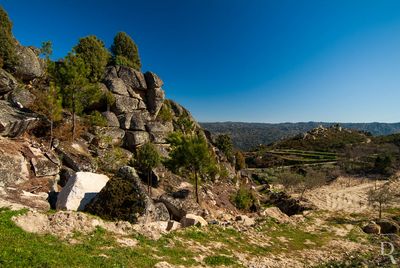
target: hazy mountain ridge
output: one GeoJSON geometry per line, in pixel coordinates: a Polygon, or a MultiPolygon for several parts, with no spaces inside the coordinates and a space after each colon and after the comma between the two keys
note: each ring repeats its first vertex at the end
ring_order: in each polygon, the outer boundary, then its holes
{"type": "MultiPolygon", "coordinates": [[[[310,122],[288,123],[256,123],[234,122],[214,122],[210,123],[200,123],[202,127],[211,132],[212,135],[225,134],[230,134],[232,138],[235,147],[244,150],[249,150],[260,144],[268,144],[284,138],[286,138],[309,131],[321,125],[325,127],[329,127],[338,123],[320,122],[310,122]]],[[[374,136],[394,134],[400,132],[400,123],[384,123],[374,122],[372,123],[341,123],[339,124],[345,128],[360,130],[369,132],[374,136]]]]}

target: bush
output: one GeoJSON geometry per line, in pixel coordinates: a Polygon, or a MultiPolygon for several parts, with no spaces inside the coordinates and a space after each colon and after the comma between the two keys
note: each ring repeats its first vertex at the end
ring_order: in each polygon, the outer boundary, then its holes
{"type": "Polygon", "coordinates": [[[131,37],[124,32],[119,32],[115,37],[111,49],[114,57],[113,59],[115,64],[125,66],[131,67],[139,71],[140,71],[141,67],[141,63],[137,46],[134,42],[131,37]]]}
{"type": "Polygon", "coordinates": [[[92,35],[80,39],[78,44],[74,48],[75,53],[76,51],[77,56],[81,57],[84,61],[89,71],[89,81],[94,82],[99,81],[102,77],[104,73],[105,67],[106,67],[110,57],[110,53],[108,51],[104,46],[104,43],[94,35],[92,35]]]}
{"type": "Polygon", "coordinates": [[[91,114],[86,116],[87,119],[89,124],[92,126],[94,126],[107,127],[108,123],[107,119],[98,111],[93,111],[91,114]]]}
{"type": "Polygon", "coordinates": [[[173,119],[174,115],[171,108],[169,103],[165,101],[159,112],[157,116],[157,119],[163,122],[171,122],[173,119]]]}
{"type": "MultiPolygon", "coordinates": [[[[131,158],[131,157],[120,148],[116,146],[116,148],[107,149],[105,153],[97,158],[99,168],[100,166],[102,170],[103,170],[107,172],[114,173],[121,167],[126,165],[130,162],[131,158]]],[[[103,141],[106,143],[110,143],[110,141],[103,141]]],[[[106,140],[106,137],[102,139],[106,140]]],[[[111,136],[110,139],[112,140],[111,136]]]]}
{"type": "Polygon", "coordinates": [[[235,169],[238,171],[244,169],[246,166],[245,159],[243,155],[240,151],[237,151],[235,155],[235,169]]]}
{"type": "Polygon", "coordinates": [[[220,134],[222,135],[218,135],[215,141],[215,143],[216,147],[222,151],[225,155],[227,157],[228,161],[233,162],[233,145],[232,140],[230,136],[225,134],[220,134]]]}
{"type": "Polygon", "coordinates": [[[142,215],[145,207],[144,198],[140,193],[138,189],[133,182],[123,178],[116,177],[109,180],[107,184],[95,198],[85,207],[85,211],[95,215],[97,215],[106,220],[124,220],[136,224],[138,215],[142,215]]]}
{"type": "Polygon", "coordinates": [[[12,34],[12,23],[9,18],[7,13],[0,5],[0,67],[4,67],[6,69],[10,69],[16,64],[17,60],[15,51],[16,43],[12,34]]]}
{"type": "Polygon", "coordinates": [[[249,189],[245,188],[246,187],[241,187],[237,192],[232,198],[232,201],[236,208],[243,210],[250,210],[255,204],[255,198],[249,189]]]}

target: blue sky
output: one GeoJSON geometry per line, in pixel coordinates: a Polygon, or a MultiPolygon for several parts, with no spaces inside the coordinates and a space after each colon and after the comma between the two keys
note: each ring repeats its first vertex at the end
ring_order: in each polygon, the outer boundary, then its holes
{"type": "Polygon", "coordinates": [[[122,1],[88,0],[51,1],[41,0],[0,0],[0,4],[7,10],[14,24],[13,33],[23,45],[40,46],[42,41],[49,40],[53,42],[54,58],[63,57],[77,42],[80,37],[95,34],[110,46],[116,31],[126,31],[138,44],[144,71],[153,70],[164,80],[167,97],[175,100],[187,107],[199,121],[292,122],[307,121],[356,122],[400,122],[400,1],[342,0],[323,1],[319,0],[274,0],[184,0],[122,1]]]}

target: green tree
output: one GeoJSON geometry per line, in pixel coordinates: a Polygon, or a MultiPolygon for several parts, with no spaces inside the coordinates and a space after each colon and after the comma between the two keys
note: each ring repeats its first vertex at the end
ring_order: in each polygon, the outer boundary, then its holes
{"type": "Polygon", "coordinates": [[[230,136],[226,134],[221,134],[216,137],[215,143],[216,147],[220,149],[225,155],[230,162],[234,161],[233,160],[233,145],[232,140],[230,136]]]}
{"type": "Polygon", "coordinates": [[[48,61],[50,60],[50,56],[51,56],[53,52],[52,43],[51,41],[44,41],[46,42],[42,42],[42,45],[40,50],[40,54],[48,61]]]}
{"type": "Polygon", "coordinates": [[[151,195],[151,185],[152,187],[151,175],[152,169],[158,166],[161,160],[160,156],[157,150],[153,144],[149,142],[149,143],[144,144],[142,147],[141,146],[137,152],[137,157],[136,161],[137,165],[141,170],[147,174],[148,188],[148,194],[151,195]]]}
{"type": "Polygon", "coordinates": [[[0,6],[0,68],[4,67],[6,69],[11,69],[15,65],[17,61],[15,49],[16,43],[12,34],[12,23],[6,11],[0,6]]]}
{"type": "Polygon", "coordinates": [[[169,156],[170,158],[166,161],[166,165],[176,173],[189,172],[194,177],[195,183],[195,188],[196,202],[199,203],[199,180],[209,174],[215,170],[215,165],[206,140],[201,135],[185,135],[180,132],[174,132],[167,138],[167,142],[171,145],[171,150],[169,156]]]}
{"type": "Polygon", "coordinates": [[[59,67],[57,73],[57,80],[62,89],[63,102],[64,106],[70,109],[73,117],[72,136],[72,140],[75,140],[76,126],[76,116],[82,114],[85,108],[89,107],[92,104],[100,99],[102,95],[98,85],[90,82],[87,78],[90,72],[87,68],[85,63],[82,58],[70,53],[64,60],[59,67]]]}
{"type": "Polygon", "coordinates": [[[137,46],[134,42],[131,37],[124,32],[119,32],[115,37],[113,43],[111,47],[111,51],[113,54],[113,59],[114,63],[118,65],[131,67],[139,71],[140,71],[141,67],[141,63],[137,46]]]}
{"type": "Polygon", "coordinates": [[[36,103],[37,107],[38,105],[39,112],[46,116],[50,122],[50,150],[52,145],[53,139],[53,130],[54,122],[60,121],[62,118],[62,101],[59,87],[56,86],[54,82],[51,82],[49,88],[45,91],[37,91],[35,95],[37,96],[36,103]]]}
{"type": "Polygon", "coordinates": [[[95,36],[91,35],[80,39],[78,43],[74,48],[76,55],[82,58],[85,63],[89,73],[88,76],[90,82],[94,82],[99,81],[102,77],[110,57],[110,53],[108,51],[105,47],[103,42],[95,36]]]}
{"type": "Polygon", "coordinates": [[[245,159],[243,155],[240,151],[237,151],[235,155],[235,161],[236,159],[235,165],[235,169],[238,171],[244,169],[246,166],[245,159]]]}

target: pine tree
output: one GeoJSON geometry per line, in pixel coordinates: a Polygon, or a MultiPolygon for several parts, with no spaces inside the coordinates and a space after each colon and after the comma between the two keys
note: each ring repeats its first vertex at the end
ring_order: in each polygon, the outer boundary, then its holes
{"type": "Polygon", "coordinates": [[[171,146],[170,157],[166,162],[166,164],[169,168],[178,173],[187,172],[191,173],[195,181],[195,188],[196,202],[200,204],[199,195],[199,187],[200,179],[203,178],[215,168],[215,164],[206,141],[201,135],[185,135],[180,132],[175,132],[170,135],[167,140],[171,146]]]}
{"type": "Polygon", "coordinates": [[[59,87],[56,86],[54,82],[51,82],[49,88],[45,91],[40,91],[36,92],[36,105],[38,106],[39,112],[46,116],[50,122],[50,150],[53,142],[53,129],[54,123],[62,119],[62,101],[59,87]]]}
{"type": "Polygon", "coordinates": [[[74,54],[70,53],[62,63],[58,70],[57,80],[62,89],[63,102],[64,106],[70,109],[73,117],[72,128],[72,140],[75,141],[76,127],[76,116],[82,114],[85,108],[89,107],[93,103],[99,100],[102,95],[98,85],[90,82],[88,78],[90,74],[90,70],[88,70],[84,60],[74,54]]]}
{"type": "Polygon", "coordinates": [[[152,143],[147,143],[140,147],[137,153],[137,164],[139,168],[147,174],[148,186],[148,194],[151,195],[151,188],[152,184],[151,179],[151,173],[153,168],[157,167],[157,165],[159,165],[161,159],[159,154],[157,150],[152,143]]]}
{"type": "Polygon", "coordinates": [[[74,48],[74,52],[75,52],[77,56],[81,57],[85,63],[89,73],[88,76],[90,82],[94,82],[98,81],[102,78],[110,57],[110,53],[108,51],[105,47],[103,42],[95,36],[91,35],[80,39],[78,43],[74,48]]]}
{"type": "Polygon", "coordinates": [[[134,42],[131,37],[124,32],[119,32],[115,37],[113,43],[111,47],[111,51],[113,54],[113,60],[116,65],[126,66],[134,68],[136,70],[140,71],[141,67],[141,63],[137,46],[134,42]]]}
{"type": "Polygon", "coordinates": [[[15,65],[17,61],[15,49],[16,45],[16,42],[12,34],[12,23],[6,11],[0,6],[0,68],[4,67],[6,69],[11,69],[15,65]]]}

